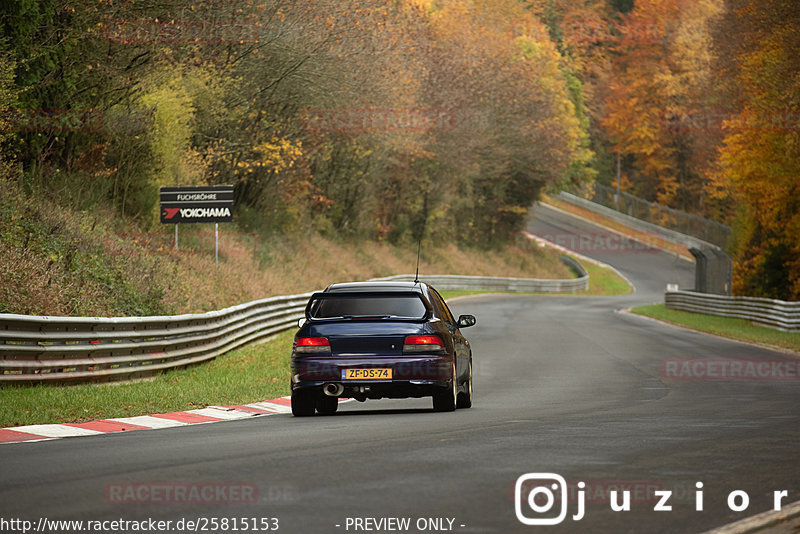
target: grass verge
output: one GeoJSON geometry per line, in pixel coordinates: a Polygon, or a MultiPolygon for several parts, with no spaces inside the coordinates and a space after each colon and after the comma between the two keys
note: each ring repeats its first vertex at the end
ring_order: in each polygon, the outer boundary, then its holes
{"type": "Polygon", "coordinates": [[[728,338],[763,345],[771,348],[775,347],[800,352],[800,333],[785,332],[753,324],[745,319],[723,317],[669,309],[663,304],[636,307],[631,310],[634,314],[642,315],[687,328],[728,338]]]}
{"type": "Polygon", "coordinates": [[[629,294],[633,289],[626,280],[621,277],[612,269],[598,265],[594,263],[586,261],[581,261],[577,258],[572,258],[580,262],[589,275],[589,289],[575,294],[581,296],[617,296],[629,294]]]}
{"type": "Polygon", "coordinates": [[[212,405],[239,405],[288,395],[289,367],[289,355],[294,332],[290,330],[282,333],[261,344],[246,346],[204,364],[185,369],[173,370],[157,376],[152,380],[122,383],[85,384],[70,386],[0,386],[0,428],[32,424],[78,422],[101,419],[196,409],[212,405]]]}

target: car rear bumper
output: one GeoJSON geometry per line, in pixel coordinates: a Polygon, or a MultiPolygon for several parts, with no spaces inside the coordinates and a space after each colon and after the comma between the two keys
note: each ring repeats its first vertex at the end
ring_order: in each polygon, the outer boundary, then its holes
{"type": "Polygon", "coordinates": [[[395,398],[420,397],[431,395],[437,387],[447,386],[452,378],[453,358],[446,356],[430,355],[387,357],[374,358],[354,357],[341,358],[336,356],[312,357],[296,357],[292,362],[291,390],[320,387],[330,383],[341,383],[345,389],[338,397],[395,398]],[[371,369],[392,369],[392,379],[368,380],[343,379],[343,371],[350,368],[371,369]]]}
{"type": "MultiPolygon", "coordinates": [[[[391,381],[379,382],[373,381],[371,382],[351,383],[343,384],[344,388],[341,394],[335,396],[342,398],[370,399],[393,398],[398,399],[411,398],[418,398],[431,396],[438,389],[447,388],[449,381],[391,381]]],[[[334,382],[305,382],[292,384],[292,390],[315,388],[321,388],[325,385],[334,382]]]]}

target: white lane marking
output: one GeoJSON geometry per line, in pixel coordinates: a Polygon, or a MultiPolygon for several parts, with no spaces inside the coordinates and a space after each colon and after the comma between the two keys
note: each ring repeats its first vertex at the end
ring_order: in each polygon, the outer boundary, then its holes
{"type": "Polygon", "coordinates": [[[291,407],[283,405],[271,403],[266,401],[262,401],[264,402],[259,402],[246,405],[254,407],[273,411],[277,413],[291,413],[291,407]]]}
{"type": "Polygon", "coordinates": [[[207,408],[188,411],[188,413],[228,420],[241,419],[254,416],[255,414],[241,410],[216,407],[207,407],[207,408]]]}
{"type": "Polygon", "coordinates": [[[117,422],[141,426],[153,429],[160,428],[166,428],[180,426],[185,426],[189,423],[186,423],[170,419],[165,419],[148,415],[143,416],[139,416],[109,419],[107,420],[117,422]]]}
{"type": "Polygon", "coordinates": [[[99,431],[58,424],[41,424],[39,425],[33,425],[14,427],[13,430],[15,430],[41,436],[54,438],[95,435],[105,433],[99,431]]]}
{"type": "MultiPolygon", "coordinates": [[[[66,437],[94,435],[108,433],[101,431],[81,428],[58,424],[41,424],[7,428],[7,430],[13,430],[38,436],[42,439],[20,440],[27,442],[42,441],[66,437]]],[[[149,415],[105,419],[117,423],[134,425],[148,429],[155,429],[185,426],[198,423],[191,423],[149,415]]],[[[221,420],[232,420],[263,415],[271,415],[267,413],[254,413],[239,408],[216,406],[210,406],[204,409],[192,410],[188,412],[221,420]]],[[[291,407],[266,401],[243,405],[278,414],[284,414],[291,413],[291,407]]],[[[348,402],[354,399],[346,399],[339,402],[348,402]]],[[[289,400],[289,396],[281,398],[289,400]]],[[[19,443],[11,441],[6,443],[19,443]]]]}
{"type": "Polygon", "coordinates": [[[48,438],[44,437],[40,439],[30,439],[18,441],[16,441],[0,442],[0,446],[2,445],[18,443],[29,443],[38,442],[49,441],[54,440],[59,438],[48,438]]]}

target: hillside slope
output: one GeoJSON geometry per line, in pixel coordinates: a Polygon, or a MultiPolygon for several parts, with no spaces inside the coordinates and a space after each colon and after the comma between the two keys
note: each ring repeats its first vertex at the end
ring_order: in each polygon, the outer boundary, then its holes
{"type": "MultiPolygon", "coordinates": [[[[232,224],[220,225],[220,257],[218,269],[214,260],[214,230],[212,225],[181,225],[178,251],[173,250],[173,226],[157,227],[148,232],[134,231],[110,211],[74,211],[46,200],[35,200],[12,188],[0,201],[0,312],[39,315],[106,316],[170,314],[203,312],[264,297],[316,290],[334,282],[356,280],[414,272],[417,248],[372,241],[338,240],[312,232],[265,237],[241,232],[232,224]]],[[[439,246],[423,242],[420,267],[422,273],[552,278],[570,278],[575,275],[559,261],[558,254],[545,250],[520,251],[504,243],[494,251],[464,250],[453,245],[439,246]]]]}

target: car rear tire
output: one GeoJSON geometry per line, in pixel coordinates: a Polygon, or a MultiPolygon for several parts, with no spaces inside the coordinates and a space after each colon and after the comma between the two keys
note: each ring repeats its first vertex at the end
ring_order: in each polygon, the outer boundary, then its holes
{"type": "Polygon", "coordinates": [[[472,405],[473,388],[472,383],[472,362],[470,361],[469,365],[467,381],[465,385],[465,392],[459,394],[458,397],[457,408],[470,408],[472,405]]]}
{"type": "Polygon", "coordinates": [[[453,367],[453,376],[448,387],[442,388],[434,392],[433,397],[433,409],[437,412],[451,412],[456,410],[458,393],[457,382],[457,377],[455,367],[453,367]]]}
{"type": "Polygon", "coordinates": [[[300,417],[313,416],[315,412],[315,406],[318,394],[317,391],[310,389],[300,389],[292,391],[291,398],[291,403],[292,415],[300,417]]]}
{"type": "Polygon", "coordinates": [[[338,397],[334,397],[323,394],[316,400],[316,410],[319,414],[324,415],[330,415],[334,414],[337,410],[338,406],[338,397]]]}

